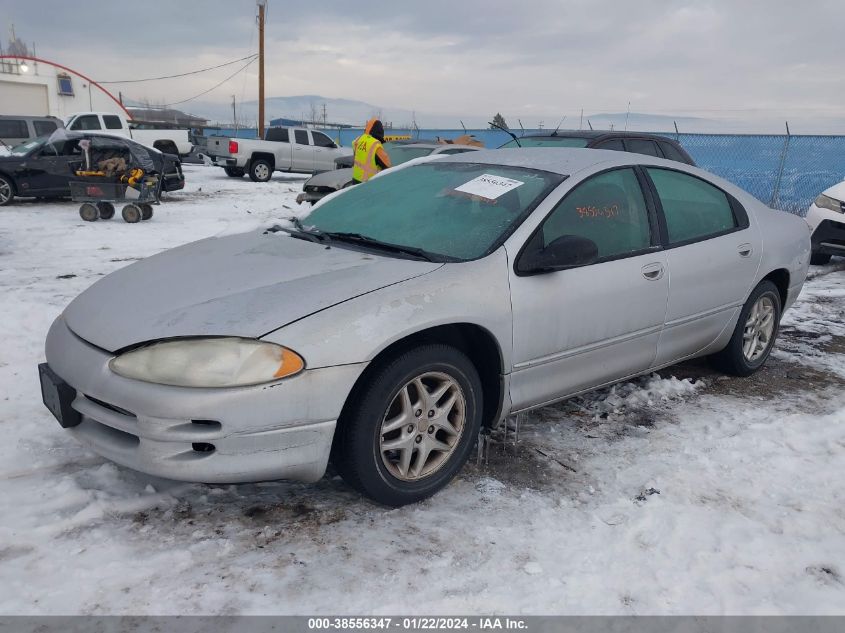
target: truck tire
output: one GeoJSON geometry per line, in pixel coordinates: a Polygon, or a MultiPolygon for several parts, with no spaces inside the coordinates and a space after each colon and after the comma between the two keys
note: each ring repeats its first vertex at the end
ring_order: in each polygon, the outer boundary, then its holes
{"type": "Polygon", "coordinates": [[[265,159],[255,159],[250,162],[248,172],[250,179],[254,182],[266,182],[270,180],[273,172],[273,169],[269,161],[265,159]]]}
{"type": "Polygon", "coordinates": [[[224,167],[224,171],[227,176],[234,178],[242,178],[245,174],[244,168],[236,167],[224,167]]]}

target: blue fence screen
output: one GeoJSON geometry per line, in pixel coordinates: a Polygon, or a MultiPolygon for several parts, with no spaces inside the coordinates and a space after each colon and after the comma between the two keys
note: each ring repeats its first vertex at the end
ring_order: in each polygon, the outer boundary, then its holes
{"type": "MultiPolygon", "coordinates": [[[[810,136],[711,134],[663,134],[668,137],[677,139],[699,166],[737,185],[772,207],[804,216],[811,202],[825,189],[845,178],[845,136],[810,136]]],[[[472,134],[488,148],[497,148],[511,139],[504,131],[483,129],[477,130],[447,129],[402,130],[387,130],[388,135],[404,135],[421,140],[452,139],[465,133],[472,134]]],[[[348,146],[361,133],[362,129],[321,129],[343,146],[348,146]]],[[[215,134],[245,138],[256,138],[256,129],[218,130],[215,134]]],[[[526,130],[526,134],[537,130],[526,130]]]]}

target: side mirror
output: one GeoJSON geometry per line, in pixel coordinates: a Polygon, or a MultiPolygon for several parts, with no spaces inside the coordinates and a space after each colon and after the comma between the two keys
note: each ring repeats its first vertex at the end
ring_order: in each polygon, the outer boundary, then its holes
{"type": "Polygon", "coordinates": [[[520,274],[527,275],[537,274],[588,265],[598,260],[598,248],[595,242],[587,238],[573,235],[564,235],[554,240],[544,248],[528,249],[522,256],[517,265],[517,270],[520,274]]]}

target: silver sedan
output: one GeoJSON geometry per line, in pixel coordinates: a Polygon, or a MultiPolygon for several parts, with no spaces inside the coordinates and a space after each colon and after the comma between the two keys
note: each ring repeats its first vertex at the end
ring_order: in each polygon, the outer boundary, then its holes
{"type": "Polygon", "coordinates": [[[302,222],[245,234],[201,240],[146,259],[107,276],[75,299],[51,327],[40,372],[44,403],[75,438],[117,463],[161,477],[201,482],[237,482],[285,478],[312,482],[322,477],[330,458],[348,483],[383,504],[398,505],[423,499],[446,485],[464,464],[482,427],[496,426],[506,417],[695,357],[708,356],[727,373],[743,376],[760,369],[773,348],[782,312],[794,302],[805,280],[810,252],[809,228],[801,218],[770,209],[731,184],[697,168],[646,156],[599,150],[546,148],[485,151],[403,166],[320,202],[302,222]]]}

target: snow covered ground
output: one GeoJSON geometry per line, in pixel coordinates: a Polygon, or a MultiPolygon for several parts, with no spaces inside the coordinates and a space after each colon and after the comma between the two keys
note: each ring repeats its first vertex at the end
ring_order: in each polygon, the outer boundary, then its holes
{"type": "Polygon", "coordinates": [[[64,433],[40,402],[36,364],[43,360],[43,341],[50,323],[73,297],[104,274],[161,250],[210,235],[241,230],[299,211],[293,201],[303,178],[275,176],[269,184],[227,179],[219,169],[188,165],[186,191],[171,195],[151,221],[132,226],[118,220],[84,223],[71,202],[23,202],[0,210],[0,430],[0,614],[368,613],[677,614],[845,614],[845,265],[816,268],[798,306],[784,318],[782,340],[764,372],[745,380],[714,375],[704,363],[692,363],[532,413],[522,421],[518,444],[494,444],[487,464],[470,464],[448,488],[423,504],[391,511],[362,499],[331,474],[314,486],[282,482],[232,486],[191,485],[161,480],[120,468],[85,450],[64,433]]]}

